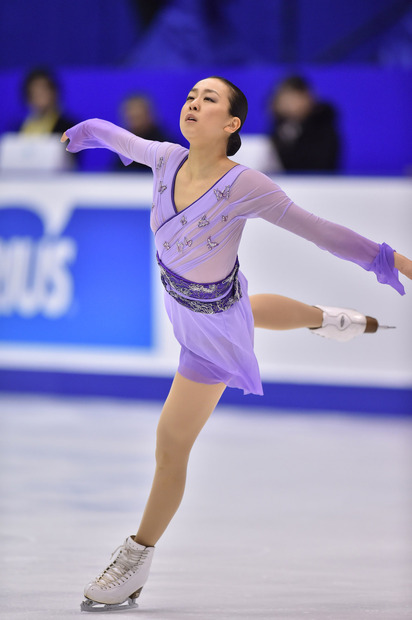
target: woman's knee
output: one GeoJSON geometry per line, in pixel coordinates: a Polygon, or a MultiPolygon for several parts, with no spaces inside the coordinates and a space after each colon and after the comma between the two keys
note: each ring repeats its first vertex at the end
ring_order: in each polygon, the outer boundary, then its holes
{"type": "Polygon", "coordinates": [[[186,442],[170,433],[168,433],[163,430],[159,429],[157,433],[156,448],[155,454],[156,460],[156,465],[159,467],[169,467],[180,468],[186,466],[190,452],[191,446],[186,442]]]}

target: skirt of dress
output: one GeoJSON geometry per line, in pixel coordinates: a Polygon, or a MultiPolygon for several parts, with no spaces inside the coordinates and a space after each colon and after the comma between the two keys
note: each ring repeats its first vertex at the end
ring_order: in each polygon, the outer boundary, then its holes
{"type": "Polygon", "coordinates": [[[165,291],[165,304],[167,313],[173,326],[174,334],[181,346],[180,360],[178,370],[181,375],[190,380],[207,384],[223,383],[228,386],[243,389],[244,394],[253,393],[259,395],[263,393],[258,363],[253,349],[254,339],[254,322],[247,290],[247,281],[244,275],[239,271],[238,275],[243,297],[227,310],[214,314],[202,314],[191,310],[181,305],[165,291]]]}

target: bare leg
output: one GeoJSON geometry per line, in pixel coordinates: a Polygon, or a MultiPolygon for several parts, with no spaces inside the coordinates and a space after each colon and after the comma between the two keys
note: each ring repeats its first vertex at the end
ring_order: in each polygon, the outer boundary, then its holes
{"type": "Polygon", "coordinates": [[[256,327],[275,330],[285,330],[305,327],[310,328],[316,328],[322,325],[323,312],[320,309],[289,298],[273,294],[258,294],[250,296],[255,328],[256,327]]]}
{"type": "Polygon", "coordinates": [[[161,414],[157,431],[156,456],[156,469],[151,491],[135,541],[145,546],[154,546],[167,527],[178,508],[182,499],[185,487],[187,466],[190,452],[195,440],[216,406],[226,386],[222,383],[210,385],[197,383],[189,380],[177,373],[161,414]]]}

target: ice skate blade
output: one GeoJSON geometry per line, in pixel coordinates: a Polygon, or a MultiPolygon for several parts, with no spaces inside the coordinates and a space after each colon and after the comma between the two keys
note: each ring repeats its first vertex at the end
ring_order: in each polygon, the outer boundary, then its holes
{"type": "Polygon", "coordinates": [[[135,602],[135,598],[129,597],[124,603],[118,604],[106,604],[97,602],[86,598],[81,604],[80,607],[81,611],[90,612],[104,612],[108,613],[128,611],[136,610],[138,608],[138,604],[135,602]]]}

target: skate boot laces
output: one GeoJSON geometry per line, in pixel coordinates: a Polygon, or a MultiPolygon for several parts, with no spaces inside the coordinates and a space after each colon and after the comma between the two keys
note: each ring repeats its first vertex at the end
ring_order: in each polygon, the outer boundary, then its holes
{"type": "Polygon", "coordinates": [[[137,572],[139,568],[146,560],[148,553],[148,549],[140,550],[136,550],[132,549],[125,543],[115,550],[111,556],[115,558],[110,564],[94,582],[104,589],[110,588],[126,582],[129,577],[137,572]]]}

